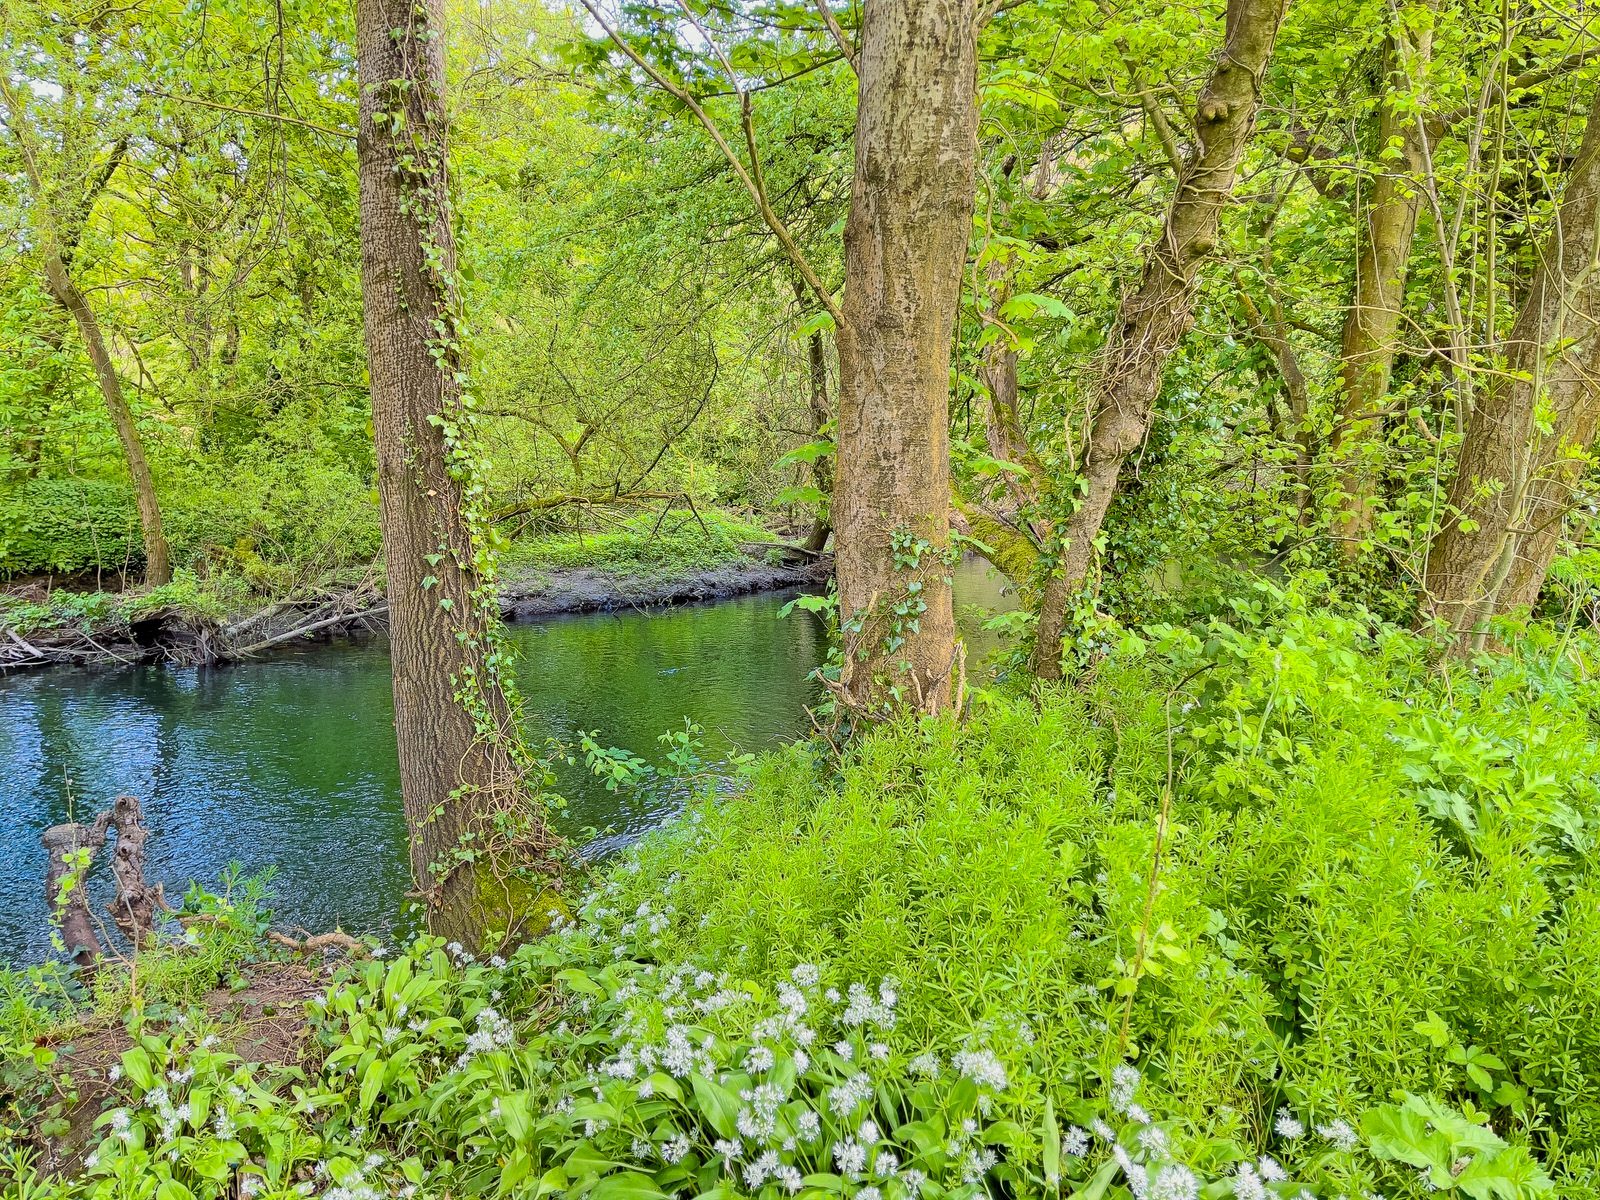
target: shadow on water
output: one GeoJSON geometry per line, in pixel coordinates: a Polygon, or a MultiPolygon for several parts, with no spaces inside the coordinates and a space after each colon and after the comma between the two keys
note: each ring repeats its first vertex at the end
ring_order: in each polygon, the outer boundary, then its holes
{"type": "MultiPolygon", "coordinates": [[[[263,662],[216,668],[61,669],[0,679],[0,922],[0,963],[36,962],[50,953],[40,831],[75,812],[87,817],[121,791],[141,797],[152,832],[149,875],[177,892],[192,878],[210,886],[231,861],[251,871],[275,867],[273,895],[280,924],[379,932],[397,929],[408,883],[386,643],[374,638],[287,653],[263,662]]],[[[599,731],[599,741],[659,762],[658,737],[692,718],[703,728],[708,759],[757,750],[806,733],[817,687],[809,677],[827,650],[821,623],[802,611],[780,619],[787,595],[771,594],[672,609],[561,617],[509,627],[532,737],[575,744],[580,731],[599,731]]],[[[589,828],[607,831],[591,850],[613,850],[664,822],[682,801],[669,793],[607,792],[580,762],[557,765],[557,789],[569,803],[559,822],[570,836],[589,828]]],[[[958,606],[977,653],[993,649],[994,638],[972,631],[978,611],[1009,607],[999,582],[982,564],[968,562],[957,571],[958,606]]]]}

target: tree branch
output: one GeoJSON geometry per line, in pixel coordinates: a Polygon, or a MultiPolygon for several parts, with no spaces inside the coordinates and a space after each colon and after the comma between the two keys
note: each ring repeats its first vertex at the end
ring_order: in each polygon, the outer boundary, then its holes
{"type": "MultiPolygon", "coordinates": [[[[730,72],[730,79],[740,97],[747,142],[750,148],[755,176],[748,170],[704,108],[686,88],[672,81],[631,46],[603,17],[594,0],[582,0],[583,5],[617,47],[658,85],[686,106],[706,131],[756,203],[763,219],[807,284],[838,326],[844,326],[843,314],[831,293],[822,282],[796,243],[787,227],[769,203],[760,176],[759,158],[755,155],[753,131],[750,121],[748,95],[730,72]]],[[[712,43],[713,51],[726,67],[726,60],[712,43]]]]}
{"type": "Polygon", "coordinates": [[[823,20],[830,35],[852,69],[856,70],[857,56],[855,48],[850,45],[832,10],[828,0],[815,0],[816,7],[823,20]]]}

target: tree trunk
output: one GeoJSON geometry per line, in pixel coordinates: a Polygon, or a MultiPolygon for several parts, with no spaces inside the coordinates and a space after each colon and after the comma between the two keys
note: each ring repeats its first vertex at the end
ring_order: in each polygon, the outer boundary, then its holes
{"type": "MultiPolygon", "coordinates": [[[[1400,336],[1407,268],[1423,196],[1421,181],[1425,171],[1424,148],[1416,116],[1387,103],[1381,105],[1377,134],[1380,165],[1368,197],[1352,302],[1342,332],[1340,373],[1344,396],[1340,416],[1330,446],[1339,456],[1340,508],[1333,525],[1346,557],[1354,557],[1375,523],[1376,475],[1368,448],[1383,440],[1385,404],[1400,336]],[[1384,162],[1397,142],[1399,162],[1384,162]]],[[[1392,39],[1389,52],[1395,63],[1389,74],[1389,88],[1405,91],[1431,58],[1432,23],[1425,23],[1409,50],[1392,39]]]]}
{"type": "Polygon", "coordinates": [[[157,587],[172,581],[171,559],[154,482],[143,448],[142,440],[98,323],[88,303],[71,278],[70,273],[53,243],[43,246],[45,278],[53,300],[73,318],[83,338],[103,398],[121,445],[135,493],[145,555],[145,583],[157,587]]]}
{"type": "Polygon", "coordinates": [[[1464,648],[1483,645],[1487,619],[1537,600],[1558,542],[1560,526],[1573,503],[1600,417],[1600,273],[1595,260],[1600,241],[1600,96],[1597,92],[1552,230],[1540,252],[1529,291],[1504,350],[1506,366],[1473,409],[1450,493],[1451,510],[1460,514],[1436,533],[1427,561],[1421,617],[1445,621],[1464,648]]]}
{"type": "Polygon", "coordinates": [[[489,929],[515,933],[528,920],[543,926],[543,914],[517,910],[527,895],[505,871],[504,816],[515,815],[532,845],[549,844],[536,806],[525,803],[523,754],[499,673],[492,590],[469,505],[477,501],[470,449],[472,415],[463,400],[457,283],[448,191],[441,0],[358,0],[359,166],[363,300],[389,601],[396,734],[413,877],[433,932],[474,943],[489,929]]]}
{"type": "MultiPolygon", "coordinates": [[[[814,439],[820,439],[826,427],[835,417],[828,396],[828,374],[823,336],[820,330],[810,333],[807,343],[807,356],[810,387],[808,397],[814,439]]],[[[819,508],[805,543],[806,550],[819,554],[824,550],[832,533],[831,508],[834,485],[834,472],[831,456],[820,456],[812,461],[813,484],[826,499],[819,508]]],[[[796,285],[797,298],[804,297],[803,289],[796,285]]]]}
{"type": "Polygon", "coordinates": [[[1060,564],[1043,587],[1031,667],[1040,678],[1057,679],[1061,674],[1061,645],[1069,602],[1088,580],[1101,527],[1117,490],[1121,466],[1146,438],[1166,362],[1190,326],[1197,270],[1215,248],[1223,209],[1231,197],[1238,168],[1254,127],[1262,81],[1288,0],[1228,0],[1224,46],[1198,102],[1194,123],[1194,143],[1157,242],[1148,250],[1140,288],[1125,298],[1095,367],[1092,424],[1085,457],[1086,488],[1077,507],[1061,525],[1060,564]]]}
{"type": "Polygon", "coordinates": [[[851,208],[845,231],[846,288],[839,330],[840,410],[835,501],[836,563],[845,654],[842,687],[845,703],[859,713],[881,714],[907,705],[933,713],[949,704],[956,647],[950,579],[948,397],[951,354],[974,201],[977,115],[976,76],[977,0],[867,0],[858,59],[859,101],[851,208]]]}

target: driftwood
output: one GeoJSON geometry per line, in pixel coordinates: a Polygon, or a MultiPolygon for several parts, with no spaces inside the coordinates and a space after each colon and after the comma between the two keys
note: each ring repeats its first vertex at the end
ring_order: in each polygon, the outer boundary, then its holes
{"type": "Polygon", "coordinates": [[[386,615],[390,608],[386,602],[364,610],[353,612],[342,612],[299,625],[247,646],[225,650],[224,656],[231,659],[241,658],[276,645],[338,625],[345,625],[386,615]]]}
{"type": "Polygon", "coordinates": [[[825,551],[811,548],[805,545],[785,542],[762,542],[743,542],[739,548],[746,553],[757,554],[770,550],[780,551],[784,554],[816,561],[828,557],[825,551]]]}
{"type": "Polygon", "coordinates": [[[269,931],[266,935],[269,941],[298,953],[308,953],[330,948],[336,948],[351,952],[361,949],[363,944],[357,939],[340,931],[332,931],[297,939],[289,935],[276,931],[269,931]]]}
{"type": "Polygon", "coordinates": [[[67,823],[49,827],[40,838],[49,856],[46,887],[47,898],[75,964],[89,968],[105,953],[96,932],[88,901],[87,881],[96,853],[104,847],[108,833],[114,829],[118,835],[110,864],[118,892],[107,909],[117,927],[136,952],[147,943],[158,912],[168,910],[163,885],[149,886],[144,879],[145,847],[150,832],[143,823],[140,802],[132,796],[121,795],[89,825],[67,823]],[[81,871],[74,862],[80,851],[88,851],[81,871]],[[73,883],[64,896],[63,889],[70,877],[73,883]]]}
{"type": "Polygon", "coordinates": [[[114,800],[110,821],[118,836],[111,862],[112,872],[117,884],[117,897],[109,909],[119,929],[135,949],[141,948],[152,930],[157,912],[170,910],[164,898],[164,886],[158,883],[152,887],[144,880],[145,846],[150,834],[142,819],[142,810],[138,799],[122,794],[114,800]]]}
{"type": "Polygon", "coordinates": [[[103,827],[96,829],[75,822],[56,825],[45,830],[41,839],[48,856],[46,897],[72,961],[81,968],[91,968],[102,952],[89,907],[85,883],[95,852],[104,843],[105,831],[103,827]],[[88,853],[83,863],[76,862],[80,851],[88,853]],[[70,890],[62,894],[71,879],[70,890]]]}

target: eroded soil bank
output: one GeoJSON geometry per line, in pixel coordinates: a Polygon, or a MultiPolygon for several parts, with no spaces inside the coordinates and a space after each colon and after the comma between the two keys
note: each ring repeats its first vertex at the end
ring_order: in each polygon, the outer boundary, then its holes
{"type": "MultiPolygon", "coordinates": [[[[387,603],[381,594],[357,588],[347,592],[279,602],[228,622],[172,605],[129,617],[117,615],[92,624],[69,624],[23,633],[0,626],[0,672],[60,664],[113,666],[157,662],[196,665],[263,657],[278,648],[342,636],[381,632],[386,626],[387,603]]],[[[824,584],[832,572],[831,556],[793,563],[751,560],[675,574],[626,575],[586,566],[512,575],[503,582],[500,598],[501,616],[508,621],[531,620],[564,614],[629,609],[712,601],[745,594],[824,584]]]]}

